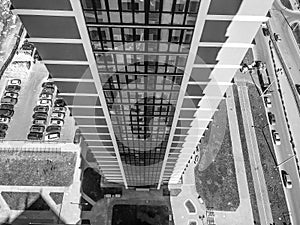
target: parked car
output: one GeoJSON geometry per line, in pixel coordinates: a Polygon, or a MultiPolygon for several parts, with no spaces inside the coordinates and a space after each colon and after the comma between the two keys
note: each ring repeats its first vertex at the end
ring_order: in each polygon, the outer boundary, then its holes
{"type": "Polygon", "coordinates": [[[275,119],[275,115],[273,113],[269,112],[268,111],[268,116],[269,122],[271,125],[275,125],[276,120],[275,119]]]}
{"type": "Polygon", "coordinates": [[[43,138],[43,134],[41,133],[35,132],[31,132],[27,135],[27,139],[32,140],[41,140],[43,138]]]}
{"type": "Polygon", "coordinates": [[[39,97],[41,99],[47,99],[52,100],[53,99],[53,95],[49,93],[41,93],[39,97]]]}
{"type": "Polygon", "coordinates": [[[58,132],[52,132],[54,133],[49,133],[45,135],[45,140],[48,141],[56,140],[60,138],[60,133],[58,132]]]}
{"type": "Polygon", "coordinates": [[[299,95],[300,95],[300,84],[295,84],[296,89],[299,95]]]}
{"type": "Polygon", "coordinates": [[[42,89],[42,93],[47,93],[54,94],[55,90],[55,88],[51,87],[47,87],[42,89]]]}
{"type": "Polygon", "coordinates": [[[61,112],[65,113],[67,110],[67,108],[65,107],[61,107],[55,106],[57,107],[53,107],[53,112],[61,112]]]}
{"type": "Polygon", "coordinates": [[[0,139],[4,139],[6,135],[6,132],[4,131],[0,131],[0,139]]]}
{"type": "Polygon", "coordinates": [[[14,79],[10,80],[9,84],[14,85],[20,85],[21,84],[21,80],[19,79],[14,79]]]}
{"type": "Polygon", "coordinates": [[[47,121],[48,120],[40,118],[38,119],[34,119],[33,122],[34,125],[46,125],[47,121]]]}
{"type": "Polygon", "coordinates": [[[9,123],[11,119],[8,117],[1,116],[0,119],[0,123],[5,123],[5,124],[9,123]]]}
{"type": "Polygon", "coordinates": [[[276,145],[280,145],[281,143],[279,133],[274,130],[272,130],[272,134],[273,140],[275,144],[276,145]]]}
{"type": "Polygon", "coordinates": [[[196,155],[194,160],[194,164],[196,164],[199,160],[199,155],[196,155]]]}
{"type": "Polygon", "coordinates": [[[8,97],[4,97],[1,99],[1,103],[14,105],[17,104],[18,100],[17,98],[8,97]]]}
{"type": "Polygon", "coordinates": [[[15,92],[19,92],[21,88],[19,85],[7,85],[5,89],[6,91],[15,92]]]}
{"type": "Polygon", "coordinates": [[[50,88],[48,87],[52,88],[55,88],[57,86],[53,83],[55,82],[44,82],[42,85],[43,88],[50,88]]]}
{"type": "Polygon", "coordinates": [[[32,116],[33,119],[43,119],[47,120],[48,116],[48,114],[43,112],[35,112],[32,116]]]}
{"type": "Polygon", "coordinates": [[[0,109],[6,109],[13,110],[14,109],[14,105],[8,104],[1,104],[0,107],[0,109]]]}
{"type": "Polygon", "coordinates": [[[267,108],[271,108],[272,106],[271,101],[269,97],[264,97],[264,100],[267,108]]]}
{"type": "Polygon", "coordinates": [[[57,125],[62,126],[64,124],[64,120],[56,118],[51,118],[50,123],[53,125],[57,125]]]}
{"type": "Polygon", "coordinates": [[[30,129],[30,133],[31,132],[43,133],[45,129],[45,126],[41,125],[32,125],[30,129]]]}
{"type": "Polygon", "coordinates": [[[49,106],[47,105],[44,106],[40,105],[38,107],[37,105],[34,109],[34,112],[41,112],[48,113],[49,109],[49,106]]]}
{"type": "Polygon", "coordinates": [[[59,107],[65,107],[66,105],[66,101],[65,103],[64,99],[59,98],[55,100],[54,105],[54,106],[59,107]]]}
{"type": "Polygon", "coordinates": [[[74,144],[79,144],[81,140],[81,134],[80,129],[76,129],[73,141],[74,144]]]}
{"type": "Polygon", "coordinates": [[[46,130],[47,133],[58,132],[62,131],[61,130],[61,126],[57,125],[51,125],[47,127],[46,130]]]}
{"type": "Polygon", "coordinates": [[[52,104],[52,100],[46,99],[39,99],[37,103],[37,105],[48,106],[50,106],[51,108],[52,104]]]}
{"type": "Polygon", "coordinates": [[[283,183],[286,188],[291,189],[292,187],[292,181],[290,176],[285,170],[281,170],[281,172],[283,183]]]}
{"type": "Polygon", "coordinates": [[[9,109],[0,109],[0,116],[8,117],[12,117],[14,115],[14,111],[9,109]]]}
{"type": "Polygon", "coordinates": [[[65,117],[65,113],[61,112],[54,112],[51,114],[51,118],[55,118],[64,119],[65,117]]]}
{"type": "Polygon", "coordinates": [[[2,131],[6,131],[8,129],[8,125],[3,123],[0,123],[0,130],[2,131]]]}
{"type": "Polygon", "coordinates": [[[19,94],[15,92],[5,92],[4,95],[5,97],[18,98],[19,94]]]}

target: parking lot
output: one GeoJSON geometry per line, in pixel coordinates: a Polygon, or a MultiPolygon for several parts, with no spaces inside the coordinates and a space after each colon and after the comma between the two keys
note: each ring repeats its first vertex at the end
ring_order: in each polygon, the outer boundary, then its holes
{"type": "MultiPolygon", "coordinates": [[[[30,131],[30,128],[33,124],[33,120],[32,116],[34,113],[33,109],[37,104],[38,99],[40,94],[42,90],[42,83],[47,81],[48,76],[48,72],[43,64],[38,62],[33,64],[28,74],[24,73],[21,68],[19,74],[16,70],[12,70],[5,73],[0,82],[0,91],[2,97],[4,93],[5,87],[8,83],[10,79],[17,78],[21,80],[21,90],[20,90],[17,104],[14,107],[14,114],[8,124],[8,129],[6,133],[5,141],[28,141],[32,142],[32,140],[28,140],[27,136],[30,131]],[[23,74],[20,76],[18,75],[23,74]]],[[[75,131],[75,123],[73,118],[69,116],[69,110],[67,110],[66,115],[64,119],[64,124],[62,127],[59,139],[54,141],[61,142],[66,142],[68,143],[73,142],[73,139],[75,131]]],[[[45,127],[50,124],[50,118],[48,115],[47,123],[45,127]]],[[[45,140],[45,131],[44,135],[42,140],[45,140]]],[[[50,110],[49,116],[51,112],[51,106],[49,112],[50,110]]]]}

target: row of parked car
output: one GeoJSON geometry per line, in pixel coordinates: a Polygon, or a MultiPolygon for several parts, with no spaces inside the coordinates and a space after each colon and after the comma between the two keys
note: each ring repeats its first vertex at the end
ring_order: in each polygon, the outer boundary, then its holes
{"type": "Polygon", "coordinates": [[[4,139],[6,135],[6,132],[8,128],[8,125],[11,119],[14,114],[14,105],[16,105],[18,101],[19,93],[21,89],[21,80],[19,79],[13,79],[8,82],[8,83],[5,88],[5,89],[2,99],[1,97],[0,114],[0,139],[4,139]]]}
{"type": "Polygon", "coordinates": [[[59,139],[61,130],[63,125],[66,112],[66,104],[64,100],[59,98],[55,100],[56,88],[57,89],[56,85],[52,82],[46,82],[42,84],[42,91],[39,96],[39,101],[38,99],[37,105],[34,109],[34,114],[32,115],[33,119],[33,124],[30,129],[30,132],[27,137],[30,140],[42,140],[45,131],[46,132],[45,139],[46,141],[55,140],[59,139]],[[48,118],[50,114],[50,122],[48,126],[48,118]],[[54,98],[55,99],[54,103],[53,102],[54,98]]]}

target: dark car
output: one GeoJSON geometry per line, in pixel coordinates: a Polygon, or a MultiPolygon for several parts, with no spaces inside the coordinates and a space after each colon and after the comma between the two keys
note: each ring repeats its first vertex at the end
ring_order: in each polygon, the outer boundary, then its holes
{"type": "Polygon", "coordinates": [[[43,134],[41,133],[35,132],[31,132],[27,135],[27,139],[32,140],[41,140],[43,138],[43,134]]]}
{"type": "Polygon", "coordinates": [[[55,132],[60,132],[61,130],[61,126],[57,125],[51,125],[46,128],[46,132],[48,133],[52,132],[50,133],[55,132]]]}
{"type": "Polygon", "coordinates": [[[45,129],[45,126],[41,125],[32,125],[30,129],[30,133],[31,132],[43,133],[45,129]]]}
{"type": "Polygon", "coordinates": [[[55,92],[55,88],[51,87],[47,87],[43,88],[41,93],[46,93],[53,94],[55,92]]]}
{"type": "Polygon", "coordinates": [[[295,84],[296,89],[299,95],[300,95],[300,84],[295,84]]]}
{"type": "Polygon", "coordinates": [[[66,105],[66,103],[64,99],[59,98],[55,100],[54,105],[56,107],[65,107],[66,105]]]}
{"type": "Polygon", "coordinates": [[[1,99],[1,103],[8,104],[12,104],[13,105],[17,104],[18,100],[17,98],[8,97],[4,97],[1,99]]]}
{"type": "Polygon", "coordinates": [[[66,107],[53,107],[53,112],[64,112],[65,113],[67,109],[66,107]]]}
{"type": "Polygon", "coordinates": [[[269,112],[268,111],[268,116],[269,122],[271,125],[275,125],[276,121],[275,119],[275,115],[273,113],[269,112]]]}
{"type": "Polygon", "coordinates": [[[8,104],[1,104],[0,107],[0,109],[6,109],[13,110],[14,109],[14,105],[8,104]]]}
{"type": "Polygon", "coordinates": [[[52,88],[55,88],[55,86],[54,82],[44,82],[42,85],[43,88],[50,88],[48,87],[52,88]]]}
{"type": "Polygon", "coordinates": [[[80,129],[76,129],[73,141],[74,144],[79,144],[81,139],[81,134],[80,129]]]}
{"type": "Polygon", "coordinates": [[[0,139],[4,139],[6,135],[6,132],[4,131],[0,131],[0,139]]]}
{"type": "Polygon", "coordinates": [[[43,112],[35,112],[32,116],[33,119],[45,119],[45,121],[48,117],[48,114],[43,112]]]}
{"type": "Polygon", "coordinates": [[[34,108],[34,112],[37,112],[48,113],[49,109],[49,106],[37,106],[34,108]]]}
{"type": "Polygon", "coordinates": [[[14,111],[9,109],[0,109],[0,116],[11,117],[14,115],[14,111]]]}
{"type": "Polygon", "coordinates": [[[6,131],[8,129],[8,125],[6,124],[1,123],[0,126],[0,131],[6,131]]]}
{"type": "Polygon", "coordinates": [[[6,91],[13,92],[19,92],[21,88],[19,85],[7,85],[5,89],[6,91]]]}
{"type": "Polygon", "coordinates": [[[33,122],[34,125],[46,125],[47,121],[48,120],[40,118],[38,119],[34,119],[33,122]]]}

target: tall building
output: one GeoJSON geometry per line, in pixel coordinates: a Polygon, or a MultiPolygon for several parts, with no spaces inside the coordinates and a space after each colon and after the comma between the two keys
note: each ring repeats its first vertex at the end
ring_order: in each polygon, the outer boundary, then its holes
{"type": "Polygon", "coordinates": [[[125,187],[136,186],[160,187],[163,183],[178,183],[190,158],[199,142],[242,60],[262,22],[267,20],[266,15],[273,0],[110,0],[12,0],[12,11],[20,17],[28,33],[28,40],[36,46],[41,58],[59,89],[59,95],[65,99],[90,149],[98,163],[101,171],[107,181],[122,183],[125,187]]]}

